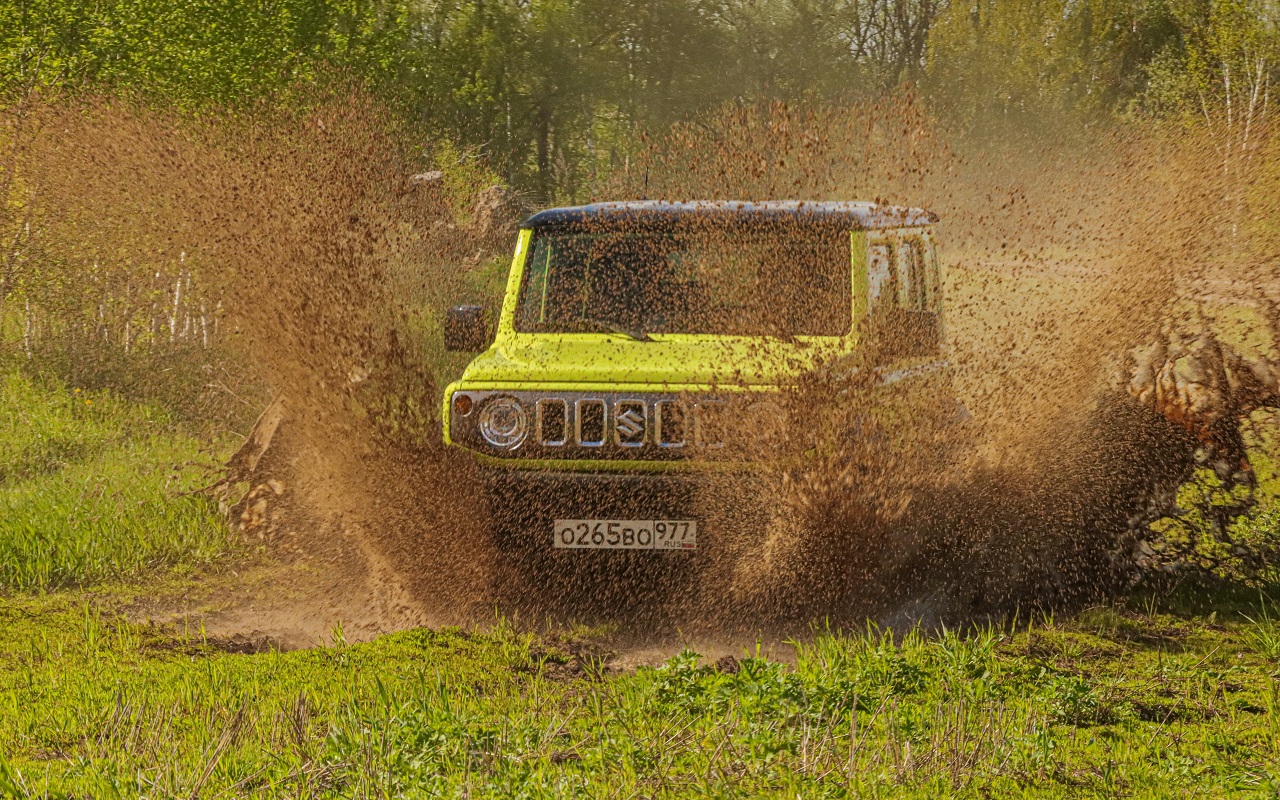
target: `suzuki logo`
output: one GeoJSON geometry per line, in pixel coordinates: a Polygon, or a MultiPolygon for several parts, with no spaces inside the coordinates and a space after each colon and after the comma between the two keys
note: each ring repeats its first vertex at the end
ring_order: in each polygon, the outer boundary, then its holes
{"type": "Polygon", "coordinates": [[[644,421],[642,416],[638,414],[633,410],[628,410],[617,416],[617,426],[620,434],[626,437],[634,437],[644,431],[644,421]]]}
{"type": "Polygon", "coordinates": [[[615,404],[614,414],[615,436],[618,445],[636,447],[643,445],[647,426],[647,409],[643,401],[620,401],[615,404]]]}

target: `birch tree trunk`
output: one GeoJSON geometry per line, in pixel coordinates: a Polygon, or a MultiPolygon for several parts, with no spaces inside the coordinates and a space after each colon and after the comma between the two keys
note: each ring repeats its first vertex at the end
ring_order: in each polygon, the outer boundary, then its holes
{"type": "Polygon", "coordinates": [[[181,297],[182,280],[181,271],[175,285],[174,292],[173,309],[169,321],[169,342],[172,347],[175,344],[177,331],[177,319],[181,297]]]}

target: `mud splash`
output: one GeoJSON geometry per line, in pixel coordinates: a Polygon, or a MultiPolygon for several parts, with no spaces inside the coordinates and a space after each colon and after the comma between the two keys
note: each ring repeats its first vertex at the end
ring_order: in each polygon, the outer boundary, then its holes
{"type": "MultiPolygon", "coordinates": [[[[404,142],[414,138],[370,101],[354,93],[323,98],[297,113],[275,110],[198,122],[105,101],[32,107],[17,145],[41,231],[33,246],[44,263],[89,274],[105,264],[117,272],[106,292],[128,297],[156,269],[187,269],[211,305],[222,304],[223,342],[282,400],[285,423],[269,459],[243,474],[249,486],[281,485],[239,501],[235,517],[279,552],[321,553],[322,580],[272,612],[235,611],[228,625],[270,631],[318,616],[359,620],[360,636],[407,625],[483,623],[497,610],[527,619],[607,621],[661,637],[676,629],[733,637],[768,628],[783,636],[822,616],[842,625],[867,619],[957,621],[1025,603],[1073,603],[1121,588],[1133,575],[1133,548],[1206,445],[1232,478],[1249,472],[1231,432],[1242,414],[1276,402],[1276,329],[1250,354],[1186,361],[1185,331],[1204,328],[1191,314],[1228,288],[1236,303],[1270,312],[1280,294],[1275,218],[1280,144],[1267,130],[1252,132],[1257,169],[1223,173],[1220,142],[1207,134],[1147,130],[1001,145],[960,141],[937,128],[917,101],[903,96],[875,105],[799,112],[779,106],[738,108],[655,141],[642,168],[601,188],[607,196],[873,198],[928,208],[941,215],[951,382],[935,392],[893,399],[898,416],[869,423],[870,387],[819,375],[781,409],[792,429],[811,428],[794,409],[833,408],[821,442],[795,432],[793,442],[830,455],[768,475],[754,510],[791,521],[725,544],[728,556],[692,565],[593,558],[538,574],[504,560],[491,541],[479,484],[468,461],[441,452],[435,423],[439,376],[458,368],[436,349],[440,309],[473,291],[466,277],[506,254],[512,218],[487,185],[448,188],[404,142]]],[[[708,514],[726,513],[724,488],[713,484],[701,492],[708,514]]]]}
{"type": "Polygon", "coordinates": [[[1275,140],[1267,130],[1247,143],[1223,129],[1174,130],[1138,127],[1080,137],[1045,135],[1011,144],[949,141],[910,95],[882,105],[824,111],[739,107],[654,145],[644,182],[669,197],[697,196],[713,187],[817,197],[873,197],[930,208],[943,218],[950,354],[955,380],[940,393],[890,399],[897,422],[867,427],[868,410],[887,401],[867,386],[815,381],[794,404],[805,411],[792,424],[798,448],[831,454],[773,477],[773,503],[799,517],[744,558],[752,597],[805,617],[856,610],[850,617],[963,619],[1020,605],[1078,604],[1123,590],[1135,579],[1149,524],[1172,508],[1173,492],[1198,463],[1211,463],[1228,484],[1253,482],[1238,427],[1254,410],[1280,405],[1275,374],[1280,332],[1274,321],[1280,271],[1269,219],[1275,212],[1275,140]],[[1239,334],[1208,325],[1204,307],[1225,303],[1237,312],[1263,319],[1246,347],[1239,334]],[[822,406],[841,406],[846,419],[827,422],[819,442],[804,433],[822,406]],[[961,400],[969,420],[953,425],[947,396],[961,400]],[[1251,168],[1230,167],[1237,146],[1251,168]]]}

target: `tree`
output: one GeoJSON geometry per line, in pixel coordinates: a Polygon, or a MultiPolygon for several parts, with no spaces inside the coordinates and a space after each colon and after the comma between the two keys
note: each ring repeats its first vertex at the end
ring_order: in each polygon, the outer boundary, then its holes
{"type": "Polygon", "coordinates": [[[937,105],[968,129],[989,130],[1028,121],[1042,131],[1046,115],[1096,121],[1110,116],[1140,90],[1144,65],[1179,35],[1168,8],[1164,3],[1119,0],[974,0],[951,5],[928,36],[928,88],[937,105]]]}

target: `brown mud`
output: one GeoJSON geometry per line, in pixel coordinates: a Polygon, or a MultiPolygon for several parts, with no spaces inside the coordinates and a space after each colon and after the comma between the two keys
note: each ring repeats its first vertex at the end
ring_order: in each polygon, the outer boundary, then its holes
{"type": "MultiPolygon", "coordinates": [[[[1254,166],[1223,170],[1221,153],[1233,132],[1138,131],[984,144],[949,139],[910,96],[850,108],[800,112],[778,106],[736,108],[651,142],[642,170],[614,175],[601,196],[884,199],[939,213],[952,379],[943,393],[902,397],[896,418],[868,422],[866,368],[839,382],[819,376],[781,411],[793,446],[830,454],[797,468],[767,472],[755,506],[781,520],[762,533],[723,522],[722,555],[683,561],[597,553],[575,561],[547,556],[537,569],[506,557],[494,545],[479,479],[469,461],[440,447],[436,416],[444,360],[431,343],[440,309],[468,293],[466,275],[505,255],[516,216],[509,196],[484,184],[458,187],[430,173],[377,105],[356,94],[320,99],[301,112],[267,110],[199,122],[107,101],[51,102],[29,108],[15,145],[41,226],[34,248],[49,264],[110,266],[104,279],[125,300],[155,270],[188,269],[209,301],[223,307],[223,343],[279,401],[279,426],[264,457],[235,461],[223,497],[242,536],[264,543],[280,567],[200,601],[209,631],[225,637],[257,632],[293,647],[328,637],[339,622],[348,640],[415,625],[482,625],[499,613],[531,626],[580,622],[608,625],[634,661],[692,641],[736,655],[745,643],[802,634],[817,619],[838,626],[963,622],[1026,606],[1069,606],[1122,590],[1132,582],[1146,525],[1168,508],[1171,489],[1204,462],[1235,483],[1250,481],[1237,427],[1241,417],[1279,403],[1280,236],[1275,231],[1280,138],[1256,129],[1248,142],[1254,166]],[[1196,311],[1223,290],[1270,326],[1259,345],[1243,349],[1215,334],[1196,311]],[[833,414],[821,432],[795,411],[817,404],[833,414]]],[[[700,498],[708,515],[724,514],[729,491],[713,486],[700,498]]]]}

